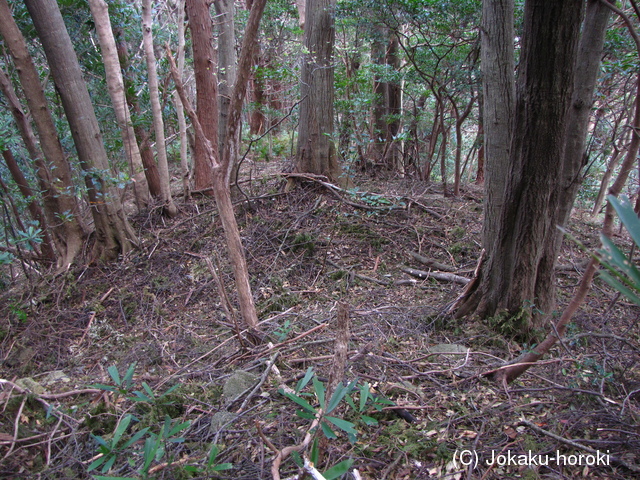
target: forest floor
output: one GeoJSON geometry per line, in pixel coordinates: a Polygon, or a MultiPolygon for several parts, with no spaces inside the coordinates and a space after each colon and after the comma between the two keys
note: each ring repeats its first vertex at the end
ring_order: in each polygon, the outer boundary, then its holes
{"type": "MultiPolygon", "coordinates": [[[[264,342],[254,347],[240,326],[222,232],[212,200],[201,197],[181,205],[184,214],[170,221],[151,211],[130,218],[141,238],[140,248],[113,264],[80,266],[58,276],[32,279],[0,290],[0,351],[2,386],[0,393],[0,478],[83,479],[96,476],[163,479],[214,478],[242,480],[270,479],[275,452],[302,443],[312,424],[321,394],[335,362],[335,337],[348,339],[348,359],[342,380],[358,385],[331,413],[303,453],[313,456],[320,472],[351,458],[362,479],[504,479],[640,478],[640,335],[637,310],[597,282],[571,325],[567,338],[546,358],[509,386],[498,385],[483,374],[531,347],[474,319],[453,320],[446,312],[464,288],[458,276],[471,278],[479,255],[482,210],[481,191],[468,186],[459,198],[443,197],[438,188],[403,179],[379,180],[357,179],[357,191],[337,191],[312,183],[285,193],[283,178],[277,175],[257,175],[243,187],[250,201],[238,202],[237,211],[264,342]],[[426,271],[449,270],[442,280],[414,278],[406,267],[426,271]],[[295,389],[311,366],[316,377],[295,394],[284,395],[282,385],[295,389]],[[336,320],[338,311],[349,310],[348,330],[336,320]],[[443,264],[427,267],[412,252],[443,264]],[[226,289],[228,304],[220,300],[219,285],[226,289]],[[208,456],[214,443],[220,450],[215,460],[208,456]],[[231,470],[213,470],[226,462],[234,465],[231,470]],[[375,396],[367,400],[366,390],[375,386],[375,396]]],[[[570,241],[563,248],[558,275],[559,309],[567,303],[579,281],[586,254],[570,241]]],[[[589,248],[596,248],[599,226],[577,211],[569,230],[589,248]]],[[[278,468],[283,479],[301,474],[292,454],[278,468]]],[[[615,241],[629,245],[622,235],[615,241]]]]}

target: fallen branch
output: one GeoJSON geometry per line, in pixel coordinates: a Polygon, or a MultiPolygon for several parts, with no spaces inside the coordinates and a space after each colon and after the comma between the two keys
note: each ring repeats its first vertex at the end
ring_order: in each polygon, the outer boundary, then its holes
{"type": "Polygon", "coordinates": [[[408,252],[411,257],[422,264],[428,267],[433,268],[440,271],[447,272],[456,272],[457,270],[456,268],[436,261],[423,256],[415,252],[408,252]]]}
{"type": "Polygon", "coordinates": [[[422,279],[433,278],[440,281],[445,281],[452,282],[464,285],[467,285],[470,281],[468,278],[446,272],[429,272],[406,267],[399,268],[404,272],[412,276],[422,279]]]}

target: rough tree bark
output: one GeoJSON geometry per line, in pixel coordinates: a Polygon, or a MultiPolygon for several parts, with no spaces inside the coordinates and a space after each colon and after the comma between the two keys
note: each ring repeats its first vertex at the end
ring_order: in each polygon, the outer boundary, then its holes
{"type": "Polygon", "coordinates": [[[124,83],[115,40],[111,26],[108,7],[104,0],[89,0],[89,3],[100,45],[106,74],[106,81],[109,93],[123,141],[123,147],[131,169],[133,182],[133,190],[139,207],[144,208],[149,205],[149,189],[145,174],[139,148],[133,128],[129,109],[124,95],[124,83]]]}
{"type": "Polygon", "coordinates": [[[151,0],[143,0],[142,5],[142,19],[143,41],[146,62],[148,73],[148,84],[152,111],[156,145],[156,151],[161,194],[161,200],[164,214],[170,217],[176,216],[178,212],[171,195],[170,186],[170,179],[166,149],[164,128],[164,124],[160,99],[155,55],[154,51],[152,31],[152,13],[151,0]]]}
{"type": "Polygon", "coordinates": [[[118,193],[103,177],[104,172],[110,172],[110,166],[95,113],[73,46],[57,4],[55,0],[27,0],[25,2],[41,42],[69,124],[80,162],[84,171],[87,189],[96,231],[96,241],[94,245],[94,259],[111,260],[131,250],[137,242],[135,234],[127,220],[118,193]]]}
{"type": "MultiPolygon", "coordinates": [[[[216,63],[213,45],[213,31],[209,3],[205,0],[186,0],[186,11],[188,16],[191,33],[196,87],[196,110],[206,138],[211,144],[214,151],[219,152],[218,134],[218,93],[217,80],[215,72],[216,63]]],[[[194,169],[193,174],[195,191],[204,192],[210,191],[212,184],[212,172],[213,166],[209,158],[202,138],[196,137],[194,156],[194,169]]]]}
{"type": "Polygon", "coordinates": [[[334,131],[334,117],[333,113],[334,95],[333,82],[334,78],[333,51],[335,36],[335,0],[307,0],[306,9],[304,44],[307,51],[303,59],[300,88],[301,94],[300,116],[295,171],[299,173],[308,173],[327,176],[331,181],[337,181],[340,176],[340,172],[334,143],[332,138],[334,131]]]}
{"type": "MultiPolygon", "coordinates": [[[[505,188],[492,191],[500,181],[494,165],[487,168],[487,193],[495,193],[498,197],[487,197],[485,217],[485,260],[458,311],[458,316],[473,311],[483,317],[502,315],[504,331],[524,335],[540,326],[555,307],[555,290],[551,284],[556,251],[551,259],[549,246],[559,247],[558,212],[565,208],[568,198],[553,192],[565,186],[560,183],[564,172],[567,127],[571,119],[569,108],[573,91],[583,4],[582,0],[558,1],[529,0],[525,5],[524,30],[513,127],[509,155],[509,171],[505,188]]],[[[491,97],[490,88],[485,88],[485,126],[488,162],[495,161],[489,148],[495,121],[491,119],[500,102],[500,97],[491,97]]],[[[511,87],[503,81],[503,94],[510,95],[511,87]]],[[[495,69],[501,65],[489,64],[484,66],[495,69]]],[[[494,7],[499,2],[484,2],[494,7]]],[[[513,37],[505,37],[510,44],[513,37]]],[[[503,149],[509,143],[505,139],[503,149]]]]}

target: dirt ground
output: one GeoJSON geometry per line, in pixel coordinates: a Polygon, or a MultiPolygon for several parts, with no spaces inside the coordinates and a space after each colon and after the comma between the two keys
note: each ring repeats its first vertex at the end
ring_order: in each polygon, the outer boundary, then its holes
{"type": "MultiPolygon", "coordinates": [[[[318,394],[335,375],[336,337],[341,338],[348,358],[341,380],[359,386],[335,407],[321,429],[312,429],[307,453],[321,472],[350,458],[362,479],[503,479],[640,478],[640,391],[638,311],[598,281],[572,324],[568,335],[546,359],[508,387],[494,383],[484,374],[531,347],[474,319],[454,320],[447,313],[464,286],[459,277],[471,277],[480,253],[481,191],[467,186],[460,198],[443,197],[438,187],[403,179],[378,180],[358,179],[356,191],[337,191],[312,183],[285,193],[283,179],[276,174],[245,182],[237,210],[264,342],[252,346],[235,308],[234,283],[213,201],[203,196],[181,204],[182,215],[170,221],[151,211],[130,218],[141,238],[141,247],[120,261],[106,265],[79,266],[61,275],[30,279],[0,291],[0,351],[2,386],[0,392],[0,478],[83,479],[95,476],[166,479],[200,478],[269,479],[276,452],[303,443],[321,403],[318,394]],[[412,277],[406,268],[448,274],[441,279],[412,277]],[[297,393],[281,393],[300,384],[310,366],[317,376],[297,393]],[[230,391],[231,379],[248,378],[237,397],[230,391]],[[337,322],[338,310],[348,312],[348,327],[337,322]],[[414,253],[440,263],[437,267],[424,265],[414,253]],[[220,450],[206,469],[212,443],[220,450]],[[213,467],[232,462],[233,469],[213,471],[213,467]],[[57,382],[46,374],[61,371],[57,382]],[[37,383],[17,382],[27,377],[37,383]],[[103,456],[103,463],[88,471],[103,456]]],[[[559,309],[567,303],[579,281],[586,254],[569,241],[562,252],[558,274],[559,309]]],[[[598,224],[577,210],[569,230],[588,247],[597,248],[598,224]]],[[[293,454],[282,460],[279,470],[282,478],[302,478],[293,454]]],[[[622,235],[615,240],[628,248],[628,240],[622,235]]]]}

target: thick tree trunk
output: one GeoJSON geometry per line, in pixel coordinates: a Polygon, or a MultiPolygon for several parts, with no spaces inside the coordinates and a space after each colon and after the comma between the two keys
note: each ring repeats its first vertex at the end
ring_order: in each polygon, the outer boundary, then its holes
{"type": "Polygon", "coordinates": [[[111,26],[108,7],[104,0],[89,0],[89,4],[95,25],[102,53],[106,76],[106,82],[118,125],[121,131],[125,153],[129,163],[132,174],[134,194],[139,207],[146,208],[149,203],[149,189],[144,170],[139,148],[133,128],[130,113],[126,101],[124,91],[124,83],[115,40],[111,26]]]}
{"type": "Polygon", "coordinates": [[[161,193],[161,200],[164,214],[170,217],[176,216],[178,212],[171,195],[170,186],[170,176],[169,172],[164,129],[164,124],[160,99],[155,55],[154,51],[152,31],[152,21],[151,0],[143,0],[142,5],[142,25],[144,50],[148,73],[148,85],[153,118],[153,122],[155,135],[158,171],[161,193]]]}
{"type": "Polygon", "coordinates": [[[26,0],[26,4],[41,42],[69,124],[80,162],[85,173],[85,180],[96,231],[96,242],[94,246],[94,257],[109,260],[115,259],[119,254],[125,254],[133,248],[137,240],[134,232],[127,220],[117,191],[103,178],[104,172],[110,172],[110,166],[95,113],[73,46],[57,4],[55,0],[26,0]]]}
{"type": "MultiPolygon", "coordinates": [[[[559,188],[564,168],[566,141],[565,131],[570,120],[569,107],[573,91],[583,2],[579,0],[549,2],[538,0],[526,2],[523,43],[519,73],[517,102],[510,154],[510,167],[502,205],[499,211],[494,210],[496,200],[489,198],[485,219],[485,238],[486,260],[481,268],[476,289],[461,307],[458,314],[474,311],[485,318],[504,311],[508,314],[504,330],[524,334],[541,325],[542,320],[555,308],[555,290],[551,282],[554,275],[547,242],[551,241],[557,247],[557,214],[564,207],[559,202],[568,200],[553,193],[559,188]]],[[[488,162],[494,161],[489,147],[491,134],[488,129],[495,127],[495,122],[489,120],[501,98],[490,99],[489,88],[485,88],[485,123],[488,162]]],[[[487,169],[487,190],[491,190],[496,184],[494,165],[487,169]]]]}
{"type": "MultiPolygon", "coordinates": [[[[72,173],[58,136],[37,71],[28,51],[25,39],[15,23],[6,0],[0,0],[0,32],[13,59],[40,141],[40,146],[50,169],[40,159],[39,150],[30,144],[36,145],[35,138],[25,130],[23,136],[30,154],[34,160],[40,188],[43,193],[44,208],[49,224],[52,228],[54,242],[58,251],[58,267],[67,268],[81,251],[85,236],[85,229],[76,197],[72,173]]],[[[18,121],[18,125],[29,125],[25,116],[24,121],[18,121]]],[[[20,113],[16,110],[14,114],[25,115],[20,108],[20,113]]],[[[17,100],[14,105],[19,106],[17,100]]]]}
{"type": "Polygon", "coordinates": [[[337,181],[340,176],[340,170],[333,140],[334,128],[333,108],[334,100],[333,82],[334,78],[333,51],[335,36],[335,0],[307,0],[304,43],[307,52],[304,56],[301,77],[301,98],[298,143],[295,170],[300,173],[309,173],[326,176],[331,181],[337,181]]]}
{"type": "MultiPolygon", "coordinates": [[[[218,93],[217,80],[215,72],[216,64],[213,43],[213,35],[212,22],[208,4],[206,0],[186,0],[186,8],[191,32],[196,88],[196,111],[206,137],[210,142],[215,153],[219,159],[218,126],[218,93]]],[[[207,154],[203,139],[196,137],[194,156],[194,190],[199,191],[206,191],[212,188],[212,172],[213,166],[207,154]]]]}

